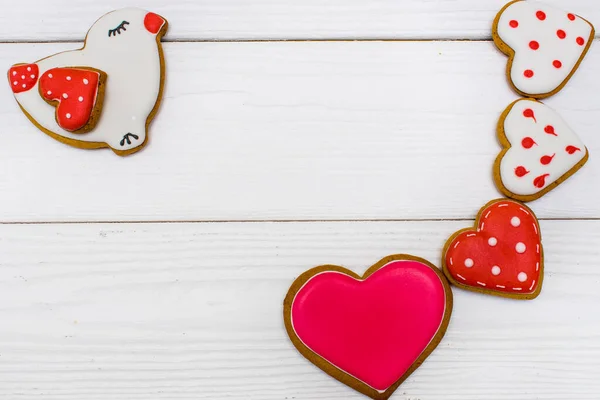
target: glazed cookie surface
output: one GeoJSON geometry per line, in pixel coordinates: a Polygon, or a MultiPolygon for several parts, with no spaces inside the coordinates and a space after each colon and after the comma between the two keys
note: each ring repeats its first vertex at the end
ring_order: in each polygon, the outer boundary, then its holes
{"type": "Polygon", "coordinates": [[[89,31],[82,49],[60,53],[40,60],[32,64],[17,64],[8,71],[9,83],[22,110],[37,127],[58,141],[77,147],[88,149],[109,147],[118,155],[128,155],[141,149],[147,141],[147,129],[158,108],[161,97],[164,80],[164,61],[160,41],[167,29],[167,21],[156,14],[139,9],[129,8],[111,12],[98,20],[89,31]]]}
{"type": "Polygon", "coordinates": [[[430,263],[422,259],[406,255],[397,255],[385,258],[373,266],[361,277],[346,269],[336,266],[323,266],[312,269],[300,276],[292,285],[284,302],[284,319],[288,335],[298,350],[310,361],[336,379],[374,399],[387,399],[410,374],[421,364],[440,342],[448,325],[452,309],[452,292],[443,274],[430,263]]]}
{"type": "Polygon", "coordinates": [[[526,202],[538,199],[556,187],[578,171],[588,160],[588,150],[575,133],[554,110],[538,101],[529,99],[521,99],[511,104],[502,115],[498,124],[497,132],[498,138],[503,148],[494,165],[494,179],[499,190],[508,197],[526,202]]]}
{"type": "Polygon", "coordinates": [[[489,203],[480,210],[474,227],[461,230],[450,237],[445,246],[442,261],[444,273],[453,284],[463,289],[505,297],[520,299],[535,299],[541,291],[543,280],[543,252],[540,229],[536,216],[529,208],[518,202],[506,199],[499,199],[489,203]]]}
{"type": "Polygon", "coordinates": [[[540,99],[551,96],[563,88],[579,66],[589,49],[595,34],[594,27],[586,20],[579,16],[536,1],[517,0],[506,5],[499,13],[494,22],[492,32],[494,41],[500,50],[509,56],[507,75],[512,86],[522,96],[540,99]]]}

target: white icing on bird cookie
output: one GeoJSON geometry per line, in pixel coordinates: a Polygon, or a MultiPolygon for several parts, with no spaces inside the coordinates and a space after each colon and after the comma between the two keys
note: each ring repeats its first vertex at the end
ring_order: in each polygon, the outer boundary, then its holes
{"type": "Polygon", "coordinates": [[[531,99],[521,99],[512,104],[505,113],[499,125],[499,137],[505,148],[496,163],[496,176],[497,182],[506,195],[522,201],[530,201],[539,198],[577,171],[587,161],[588,151],[576,134],[556,112],[542,103],[531,99]]]}
{"type": "Polygon", "coordinates": [[[510,55],[508,75],[513,86],[522,95],[537,98],[548,97],[562,88],[570,78],[587,52],[594,36],[594,28],[588,21],[574,14],[534,1],[518,1],[508,4],[498,15],[493,27],[494,40],[501,50],[510,55]]]}
{"type": "Polygon", "coordinates": [[[118,155],[128,155],[142,148],[146,141],[148,125],[155,112],[161,96],[164,72],[160,39],[167,29],[167,21],[156,14],[139,9],[129,8],[112,12],[99,19],[88,32],[84,48],[79,50],[64,52],[40,60],[33,64],[17,65],[9,70],[8,78],[16,99],[26,114],[45,132],[57,140],[81,148],[111,147],[118,155]],[[105,77],[105,85],[96,87],[99,83],[98,76],[105,77]],[[97,72],[91,80],[89,75],[91,70],[97,72]],[[29,67],[32,73],[24,75],[29,67]],[[80,127],[89,128],[82,131],[80,127]]]}

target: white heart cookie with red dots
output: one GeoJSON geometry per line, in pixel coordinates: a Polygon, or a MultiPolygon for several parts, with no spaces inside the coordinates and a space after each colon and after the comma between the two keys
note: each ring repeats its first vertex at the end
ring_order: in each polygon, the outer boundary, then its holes
{"type": "Polygon", "coordinates": [[[555,111],[538,101],[530,99],[520,99],[510,105],[503,114],[498,125],[498,137],[504,148],[496,160],[494,171],[495,181],[500,190],[508,197],[523,201],[532,201],[541,197],[567,179],[581,168],[588,161],[588,150],[575,133],[555,111]]]}
{"type": "Polygon", "coordinates": [[[507,74],[513,88],[522,96],[540,99],[551,96],[563,88],[576,70],[586,54],[593,40],[595,33],[594,27],[586,20],[574,14],[534,1],[516,0],[506,5],[498,14],[493,24],[493,38],[499,49],[510,57],[507,70],[507,74]]]}
{"type": "Polygon", "coordinates": [[[125,8],[105,15],[96,21],[86,36],[85,45],[82,49],[55,54],[30,64],[17,64],[8,71],[9,84],[19,105],[28,118],[41,130],[56,140],[79,148],[90,149],[108,147],[121,156],[129,155],[141,149],[146,144],[148,127],[156,112],[161,99],[164,80],[164,62],[160,39],[166,32],[168,25],[166,20],[157,14],[136,8],[125,8]]]}

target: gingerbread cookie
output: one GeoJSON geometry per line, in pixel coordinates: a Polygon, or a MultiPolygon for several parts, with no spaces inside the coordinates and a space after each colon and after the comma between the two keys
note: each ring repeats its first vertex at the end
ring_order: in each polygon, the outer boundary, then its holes
{"type": "Polygon", "coordinates": [[[164,61],[160,41],[168,26],[167,21],[156,14],[139,9],[129,8],[108,13],[95,23],[86,36],[85,45],[82,49],[60,53],[40,60],[32,64],[17,64],[8,71],[9,82],[16,99],[26,116],[40,129],[58,141],[80,148],[89,149],[109,147],[118,155],[125,156],[140,150],[146,144],[148,127],[157,111],[161,99],[164,80],[164,61]]]}
{"type": "Polygon", "coordinates": [[[361,277],[342,267],[326,265],[309,270],[296,279],[289,290],[284,302],[284,321],[290,339],[303,356],[337,380],[374,399],[388,399],[404,380],[418,368],[439,343],[444,335],[452,312],[452,292],[443,274],[427,260],[407,255],[397,255],[387,257],[375,264],[361,277]]]}
{"type": "Polygon", "coordinates": [[[580,169],[588,161],[588,150],[577,136],[556,112],[542,103],[532,99],[521,99],[511,104],[502,115],[498,125],[498,138],[503,147],[494,165],[494,179],[500,191],[508,197],[526,202],[538,199],[559,185],[580,169]]]}
{"type": "Polygon", "coordinates": [[[586,20],[574,14],[534,1],[515,0],[509,3],[499,12],[494,21],[492,32],[493,39],[499,49],[509,56],[507,75],[512,86],[522,96],[540,99],[551,96],[563,88],[579,66],[589,49],[595,34],[594,27],[586,20]]]}
{"type": "Polygon", "coordinates": [[[536,216],[529,208],[518,202],[506,199],[493,200],[480,210],[474,228],[464,229],[454,234],[447,242],[444,249],[442,261],[444,273],[454,285],[467,290],[518,299],[534,299],[540,294],[543,280],[543,252],[540,229],[536,216]]]}

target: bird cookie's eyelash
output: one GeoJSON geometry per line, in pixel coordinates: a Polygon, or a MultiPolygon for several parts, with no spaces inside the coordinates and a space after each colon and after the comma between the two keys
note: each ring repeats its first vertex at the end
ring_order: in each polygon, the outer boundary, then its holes
{"type": "Polygon", "coordinates": [[[121,35],[121,31],[126,31],[126,29],[125,25],[129,25],[130,23],[127,21],[122,21],[121,24],[114,29],[110,29],[108,32],[108,37],[115,36],[115,38],[117,34],[121,35]]]}

